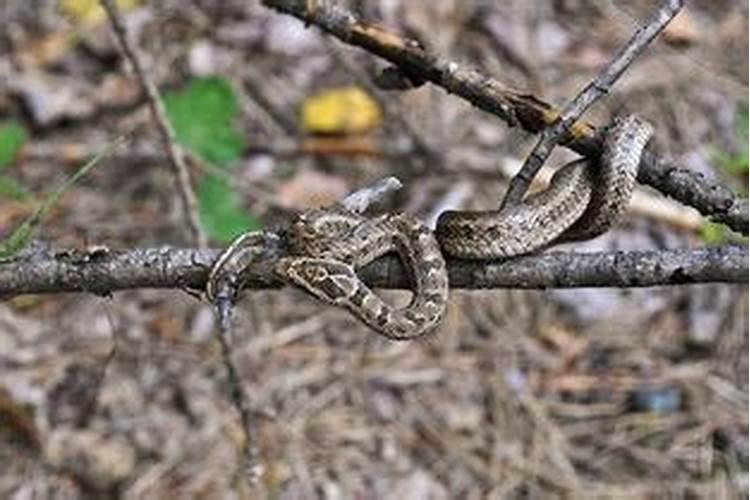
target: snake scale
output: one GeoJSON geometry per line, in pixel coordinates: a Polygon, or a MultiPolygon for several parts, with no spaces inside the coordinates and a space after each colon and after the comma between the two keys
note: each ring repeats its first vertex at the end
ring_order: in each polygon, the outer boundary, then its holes
{"type": "MultiPolygon", "coordinates": [[[[556,172],[546,190],[528,196],[519,204],[497,211],[447,211],[440,216],[434,233],[415,217],[405,213],[392,213],[369,218],[350,210],[341,203],[326,208],[311,210],[298,215],[285,232],[285,255],[275,261],[274,274],[286,282],[298,286],[325,302],[346,308],[379,334],[394,340],[414,339],[431,331],[441,322],[447,304],[448,278],[444,256],[462,259],[501,259],[534,252],[560,242],[593,238],[605,232],[626,209],[634,187],[641,154],[652,133],[652,126],[634,115],[615,119],[604,133],[602,152],[598,162],[585,159],[566,164],[556,172]],[[389,252],[396,252],[412,278],[413,294],[411,302],[404,307],[394,307],[386,303],[358,278],[355,270],[389,252]]],[[[211,271],[207,286],[207,297],[219,306],[216,299],[222,295],[234,301],[234,294],[241,286],[242,273],[260,259],[258,250],[262,233],[249,233],[239,237],[219,258],[211,271]]]]}

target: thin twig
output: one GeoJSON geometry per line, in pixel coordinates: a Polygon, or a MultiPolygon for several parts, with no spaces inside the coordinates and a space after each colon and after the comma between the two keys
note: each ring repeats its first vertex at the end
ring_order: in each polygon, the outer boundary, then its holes
{"type": "Polygon", "coordinates": [[[169,160],[175,179],[193,244],[204,249],[207,245],[207,239],[201,227],[197,200],[192,188],[189,171],[182,148],[177,144],[174,130],[166,114],[163,103],[158,90],[153,82],[144,70],[139,57],[135,48],[129,41],[127,32],[113,0],[99,0],[106,11],[110,22],[121,49],[128,60],[145,93],[149,107],[163,141],[166,147],[169,160]]]}
{"type": "Polygon", "coordinates": [[[575,123],[587,109],[601,97],[609,92],[613,85],[649,44],[666,26],[682,8],[685,0],[664,0],[643,25],[638,28],[628,42],[621,48],[610,62],[576,97],[565,106],[559,117],[551,127],[545,128],[533,150],[528,156],[519,172],[511,179],[508,190],[500,207],[512,206],[520,203],[532,181],[555,147],[568,133],[569,127],[575,123]]]}
{"type": "MultiPolygon", "coordinates": [[[[534,289],[588,287],[642,287],[716,282],[748,284],[748,247],[729,245],[715,248],[589,253],[567,252],[551,252],[520,257],[504,261],[448,261],[450,285],[453,289],[480,289],[511,288],[534,289]]],[[[87,252],[77,251],[37,252],[22,259],[0,264],[0,299],[24,294],[86,292],[105,295],[121,290],[139,288],[175,288],[203,290],[210,270],[222,250],[161,247],[117,251],[98,248],[87,252]]],[[[411,288],[410,276],[396,258],[384,257],[366,266],[359,274],[369,286],[384,288],[411,288]]],[[[255,289],[277,288],[283,285],[271,272],[274,255],[268,255],[268,266],[253,266],[246,277],[245,287],[255,289]]]]}
{"type": "MultiPolygon", "coordinates": [[[[519,125],[531,133],[539,133],[557,120],[560,115],[559,110],[527,92],[515,90],[495,79],[423,49],[419,44],[361,20],[344,8],[324,2],[319,3],[312,13],[307,12],[305,0],[262,0],[265,5],[283,13],[289,14],[318,27],[351,45],[359,47],[394,64],[407,75],[417,75],[468,101],[479,108],[504,120],[511,126],[519,125]]],[[[697,209],[703,214],[744,234],[748,232],[748,203],[718,182],[645,151],[641,158],[638,180],[655,188],[663,193],[697,209]]],[[[570,139],[565,146],[588,158],[597,159],[601,148],[601,138],[595,127],[579,120],[570,126],[570,139]]]]}
{"type": "Polygon", "coordinates": [[[252,413],[249,399],[232,356],[232,350],[229,329],[220,326],[218,338],[221,347],[223,364],[227,372],[229,388],[232,402],[240,415],[243,433],[245,441],[242,450],[243,467],[238,470],[246,473],[244,477],[250,485],[255,485],[262,474],[263,468],[260,460],[259,443],[258,439],[259,433],[257,422],[252,413]]]}
{"type": "Polygon", "coordinates": [[[392,176],[378,180],[370,185],[357,190],[349,194],[341,201],[341,205],[346,209],[352,212],[360,214],[365,212],[368,208],[374,204],[382,202],[387,196],[401,188],[402,184],[397,178],[392,176]]]}
{"type": "MultiPolygon", "coordinates": [[[[200,248],[207,247],[207,239],[200,225],[198,206],[191,184],[189,172],[183,150],[177,145],[175,133],[168,119],[158,90],[143,69],[134,47],[130,45],[125,28],[120,18],[113,0],[100,0],[107,12],[111,24],[122,49],[130,63],[146,94],[150,109],[166,147],[171,166],[176,179],[185,215],[193,242],[200,248]]],[[[243,459],[248,471],[247,480],[251,485],[258,481],[262,468],[259,459],[257,424],[251,414],[249,399],[240,379],[237,368],[233,360],[228,330],[221,327],[218,336],[221,347],[223,365],[227,372],[232,401],[240,416],[245,441],[243,447],[243,459]]]]}

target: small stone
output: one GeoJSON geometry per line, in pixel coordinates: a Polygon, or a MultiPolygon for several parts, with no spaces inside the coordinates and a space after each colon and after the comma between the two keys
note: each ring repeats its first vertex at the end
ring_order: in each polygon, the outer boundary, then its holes
{"type": "Polygon", "coordinates": [[[103,489],[109,488],[123,481],[131,475],[135,467],[136,457],[135,450],[128,444],[114,437],[105,437],[96,432],[88,430],[77,431],[66,429],[54,430],[47,440],[46,455],[51,464],[69,471],[98,488],[103,489]]]}
{"type": "Polygon", "coordinates": [[[30,72],[19,76],[11,82],[11,86],[14,92],[21,97],[35,125],[42,127],[47,127],[64,119],[80,119],[91,115],[95,109],[89,97],[90,89],[76,79],[46,75],[42,73],[30,72]]]}
{"type": "Polygon", "coordinates": [[[266,44],[269,51],[291,56],[297,56],[308,52],[315,48],[321,46],[321,40],[319,35],[315,31],[305,28],[303,24],[292,18],[281,16],[276,16],[269,19],[266,44]]]}

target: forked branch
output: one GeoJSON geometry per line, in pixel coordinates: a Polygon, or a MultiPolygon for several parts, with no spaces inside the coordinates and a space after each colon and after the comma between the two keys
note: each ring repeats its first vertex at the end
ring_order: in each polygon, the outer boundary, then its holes
{"type": "MultiPolygon", "coordinates": [[[[447,91],[464,99],[481,109],[497,116],[512,126],[519,125],[531,133],[538,133],[556,122],[560,116],[560,110],[538,98],[525,92],[516,90],[491,77],[423,49],[420,44],[358,19],[352,12],[330,2],[298,0],[262,0],[265,5],[280,12],[289,14],[318,27],[348,44],[357,46],[392,63],[406,75],[434,83],[447,91]],[[315,8],[307,9],[311,3],[315,8]]],[[[663,193],[697,209],[703,214],[743,234],[748,233],[748,209],[747,200],[742,199],[720,183],[706,178],[701,174],[681,167],[673,161],[647,151],[642,155],[638,180],[655,188],[663,193]]],[[[570,140],[564,145],[584,156],[596,159],[601,148],[601,138],[595,126],[577,120],[570,127],[570,140]]]]}

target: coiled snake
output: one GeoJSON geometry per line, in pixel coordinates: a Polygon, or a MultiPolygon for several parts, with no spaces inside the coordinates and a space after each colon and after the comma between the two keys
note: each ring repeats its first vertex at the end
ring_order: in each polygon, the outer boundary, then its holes
{"type": "MultiPolygon", "coordinates": [[[[651,125],[636,117],[630,116],[616,120],[604,133],[602,153],[597,165],[587,159],[574,161],[560,168],[555,174],[546,190],[529,196],[520,204],[497,211],[449,211],[441,214],[434,234],[415,217],[402,213],[386,214],[369,219],[339,203],[327,208],[312,210],[299,215],[285,232],[286,254],[275,261],[274,274],[286,282],[300,287],[323,301],[346,308],[378,333],[390,339],[401,340],[416,338],[434,329],[443,317],[448,296],[448,277],[443,255],[463,259],[500,259],[533,252],[559,242],[592,238],[605,232],[625,210],[633,190],[641,154],[652,133],[651,125]],[[397,308],[386,303],[358,278],[356,269],[394,250],[412,276],[413,296],[408,306],[397,308]]],[[[207,297],[221,308],[231,302],[240,288],[243,270],[259,261],[263,233],[248,233],[239,237],[222,254],[212,268],[207,285],[207,297]]]]}

